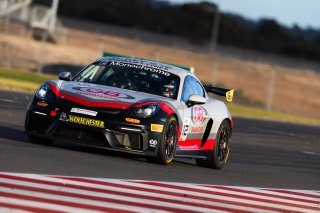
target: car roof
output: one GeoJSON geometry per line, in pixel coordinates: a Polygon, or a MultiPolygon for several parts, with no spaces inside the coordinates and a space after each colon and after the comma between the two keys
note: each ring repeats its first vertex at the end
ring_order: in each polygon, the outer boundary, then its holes
{"type": "Polygon", "coordinates": [[[125,57],[117,57],[119,56],[113,57],[108,57],[103,57],[96,60],[95,62],[117,62],[126,63],[144,66],[148,67],[152,67],[177,75],[181,78],[187,76],[185,75],[190,75],[194,76],[191,72],[179,67],[173,65],[160,62],[151,60],[137,58],[125,57]]]}

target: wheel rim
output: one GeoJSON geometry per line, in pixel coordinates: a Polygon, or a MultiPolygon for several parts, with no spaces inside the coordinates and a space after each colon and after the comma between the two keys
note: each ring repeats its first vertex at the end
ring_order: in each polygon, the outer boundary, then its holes
{"type": "Polygon", "coordinates": [[[225,127],[222,128],[218,143],[218,157],[219,163],[223,163],[227,160],[229,153],[229,136],[228,129],[225,127]]]}
{"type": "Polygon", "coordinates": [[[171,121],[169,124],[168,128],[166,132],[165,141],[165,153],[166,159],[167,161],[171,161],[173,158],[175,146],[176,137],[177,133],[177,128],[176,123],[175,121],[171,121]]]}

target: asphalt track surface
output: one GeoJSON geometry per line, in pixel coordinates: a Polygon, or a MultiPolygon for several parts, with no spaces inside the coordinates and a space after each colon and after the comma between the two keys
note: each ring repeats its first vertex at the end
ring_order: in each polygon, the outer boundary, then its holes
{"type": "Polygon", "coordinates": [[[0,172],[9,172],[91,177],[163,181],[212,184],[217,185],[242,186],[274,188],[320,190],[320,127],[242,118],[233,118],[235,123],[232,141],[231,154],[228,165],[221,171],[198,167],[193,160],[183,159],[176,159],[170,166],[163,166],[149,163],[142,157],[114,152],[96,148],[87,147],[61,140],[56,141],[50,146],[41,145],[30,143],[23,132],[25,115],[28,104],[34,94],[6,91],[0,90],[0,172]]]}

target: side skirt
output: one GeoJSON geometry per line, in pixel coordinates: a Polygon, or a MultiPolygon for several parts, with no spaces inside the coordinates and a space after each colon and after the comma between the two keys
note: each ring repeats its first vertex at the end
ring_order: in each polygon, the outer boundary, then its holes
{"type": "Polygon", "coordinates": [[[211,159],[213,152],[210,150],[176,150],[175,157],[187,158],[192,159],[201,159],[205,160],[207,159],[211,159]]]}

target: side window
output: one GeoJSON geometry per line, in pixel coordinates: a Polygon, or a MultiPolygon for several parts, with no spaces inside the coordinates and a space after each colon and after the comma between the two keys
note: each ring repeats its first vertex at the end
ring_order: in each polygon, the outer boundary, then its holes
{"type": "Polygon", "coordinates": [[[203,88],[199,82],[195,79],[193,78],[195,82],[194,81],[196,89],[196,94],[200,96],[205,97],[204,89],[203,88]]]}
{"type": "Polygon", "coordinates": [[[185,79],[183,89],[182,96],[181,100],[185,102],[187,102],[190,96],[193,95],[199,95],[205,97],[205,94],[203,88],[199,82],[195,78],[191,76],[187,76],[185,79]]]}

